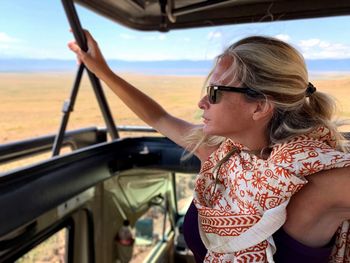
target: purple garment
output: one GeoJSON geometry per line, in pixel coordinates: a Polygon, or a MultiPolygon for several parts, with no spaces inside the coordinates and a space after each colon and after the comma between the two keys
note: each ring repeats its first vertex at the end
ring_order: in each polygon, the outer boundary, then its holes
{"type": "Polygon", "coordinates": [[[335,238],[332,239],[329,244],[323,247],[316,248],[307,246],[301,243],[294,239],[285,232],[282,227],[273,235],[273,236],[277,249],[276,253],[274,255],[274,259],[277,263],[281,262],[290,263],[296,262],[301,263],[325,263],[329,262],[329,257],[332,251],[333,246],[335,242],[335,238]]]}
{"type": "Polygon", "coordinates": [[[183,224],[183,233],[185,241],[189,249],[193,252],[196,262],[199,263],[203,262],[206,254],[207,250],[202,241],[200,237],[198,225],[198,212],[193,202],[191,202],[191,204],[185,216],[183,224]]]}
{"type": "MultiPolygon", "coordinates": [[[[273,235],[275,243],[277,247],[277,251],[274,256],[275,263],[322,263],[327,262],[332,250],[333,245],[335,240],[333,239],[328,246],[318,248],[314,248],[306,246],[297,241],[291,237],[281,228],[273,235]]],[[[189,249],[193,252],[196,262],[199,263],[203,262],[207,251],[200,237],[198,226],[198,212],[193,202],[192,202],[185,216],[183,226],[183,232],[186,243],[189,249]]]]}

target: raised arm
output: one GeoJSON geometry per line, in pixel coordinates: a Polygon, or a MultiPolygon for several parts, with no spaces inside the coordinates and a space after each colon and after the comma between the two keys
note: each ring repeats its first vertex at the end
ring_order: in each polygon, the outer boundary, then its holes
{"type": "MultiPolygon", "coordinates": [[[[99,48],[97,43],[93,38],[88,31],[85,31],[88,45],[88,51],[86,52],[82,51],[76,42],[70,42],[68,45],[71,50],[77,55],[79,61],[84,63],[87,68],[110,87],[115,94],[142,120],[162,134],[166,136],[182,147],[188,147],[184,139],[187,134],[196,126],[183,120],[176,118],[168,113],[154,100],[115,74],[108,66],[99,48]]],[[[202,159],[201,156],[204,149],[200,149],[196,155],[202,159]]]]}

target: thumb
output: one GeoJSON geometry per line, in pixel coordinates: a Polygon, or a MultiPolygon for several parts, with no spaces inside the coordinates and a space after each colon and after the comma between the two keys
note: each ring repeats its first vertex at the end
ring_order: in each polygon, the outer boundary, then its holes
{"type": "Polygon", "coordinates": [[[68,45],[69,49],[73,51],[77,56],[78,64],[84,63],[86,58],[86,53],[83,51],[81,49],[77,44],[75,41],[71,41],[73,42],[69,42],[68,45]]]}
{"type": "Polygon", "coordinates": [[[72,41],[68,43],[68,45],[69,49],[73,51],[74,53],[78,54],[82,52],[81,48],[79,47],[75,41],[72,41]]]}
{"type": "Polygon", "coordinates": [[[86,56],[86,53],[81,49],[77,43],[73,41],[73,42],[68,43],[68,46],[70,50],[71,50],[81,59],[86,56]]]}

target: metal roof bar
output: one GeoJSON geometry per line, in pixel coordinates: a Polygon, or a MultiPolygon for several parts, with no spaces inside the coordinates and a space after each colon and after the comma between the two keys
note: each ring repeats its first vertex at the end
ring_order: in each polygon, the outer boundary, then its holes
{"type": "Polygon", "coordinates": [[[175,16],[179,16],[195,12],[211,8],[218,6],[224,5],[230,2],[236,2],[236,0],[223,0],[225,1],[219,0],[210,0],[202,2],[201,2],[194,4],[193,4],[179,8],[176,8],[172,10],[172,15],[175,16]]]}
{"type": "Polygon", "coordinates": [[[56,156],[59,155],[61,147],[62,147],[64,138],[65,136],[65,132],[68,122],[70,114],[73,110],[81,80],[84,69],[84,65],[80,63],[80,65],[77,72],[75,81],[73,85],[73,88],[71,92],[70,99],[64,102],[63,108],[62,110],[63,114],[58,134],[55,137],[55,138],[52,151],[52,156],[56,156]]]}
{"type": "MultiPolygon", "coordinates": [[[[86,69],[101,111],[106,124],[107,130],[113,140],[119,138],[119,135],[115,124],[109,107],[105,96],[99,79],[90,71],[85,67],[81,68],[86,69]]],[[[85,35],[80,22],[79,18],[72,0],[62,0],[62,4],[64,8],[66,15],[74,36],[79,46],[85,51],[88,49],[86,40],[85,35]]],[[[76,78],[78,79],[75,84],[79,86],[80,82],[80,78],[76,78]]],[[[81,69],[79,67],[77,75],[81,69]]],[[[62,129],[64,133],[64,129],[62,129]]]]}

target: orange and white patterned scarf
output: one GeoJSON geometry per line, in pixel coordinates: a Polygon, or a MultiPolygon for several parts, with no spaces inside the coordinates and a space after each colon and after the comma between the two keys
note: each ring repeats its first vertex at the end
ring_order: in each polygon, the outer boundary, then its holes
{"type": "MultiPolygon", "coordinates": [[[[276,249],[272,236],[284,223],[286,219],[286,207],[292,195],[302,188],[308,181],[303,177],[323,170],[350,166],[350,155],[339,151],[335,150],[335,141],[328,128],[320,127],[310,133],[295,137],[286,143],[275,145],[268,159],[262,159],[252,154],[244,146],[229,139],[222,143],[203,165],[195,183],[194,202],[198,210],[199,228],[202,240],[208,250],[204,262],[273,262],[273,255],[276,249]],[[214,169],[217,163],[227,155],[234,148],[238,149],[218,170],[214,169]]],[[[350,240],[350,233],[349,222],[345,221],[339,229],[330,262],[350,262],[349,244],[350,240]]]]}

